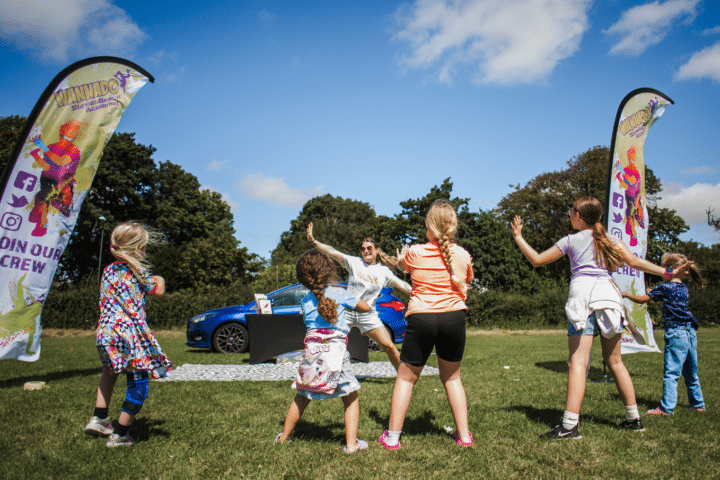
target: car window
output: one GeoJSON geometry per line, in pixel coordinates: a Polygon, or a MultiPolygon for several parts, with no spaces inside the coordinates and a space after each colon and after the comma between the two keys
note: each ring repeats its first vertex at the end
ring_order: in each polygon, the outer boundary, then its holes
{"type": "Polygon", "coordinates": [[[273,296],[272,295],[273,308],[295,306],[299,306],[303,298],[307,295],[308,291],[305,287],[299,286],[299,287],[284,291],[273,296]]]}

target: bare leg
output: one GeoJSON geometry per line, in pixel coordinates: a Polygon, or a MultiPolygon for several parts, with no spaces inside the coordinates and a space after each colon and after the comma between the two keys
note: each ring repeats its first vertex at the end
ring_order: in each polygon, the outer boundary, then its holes
{"type": "Polygon", "coordinates": [[[116,373],[112,370],[107,368],[103,368],[98,388],[96,400],[96,408],[109,408],[114,388],[119,374],[116,373]]]}
{"type": "Polygon", "coordinates": [[[357,435],[359,420],[359,401],[357,392],[356,391],[345,396],[341,397],[345,407],[344,419],[346,431],[346,445],[348,451],[353,451],[358,448],[357,439],[357,435]]]}
{"type": "MultiPolygon", "coordinates": [[[[278,443],[283,443],[287,440],[302,416],[306,407],[308,406],[311,400],[301,395],[297,394],[296,395],[288,410],[284,424],[283,432],[277,440],[278,443]]],[[[356,425],[356,431],[357,429],[357,423],[356,425]]]]}
{"type": "Polygon", "coordinates": [[[448,399],[458,434],[463,441],[467,443],[471,442],[469,433],[466,394],[461,380],[460,369],[460,362],[449,362],[438,358],[438,362],[440,374],[440,378],[446,391],[448,399]]]}
{"type": "Polygon", "coordinates": [[[398,371],[400,363],[400,355],[397,349],[393,343],[389,333],[384,327],[379,327],[364,333],[367,336],[377,343],[380,347],[387,355],[394,368],[398,371]]]}
{"type": "Polygon", "coordinates": [[[401,431],[408,410],[413,388],[418,379],[423,367],[416,367],[405,363],[401,363],[394,387],[391,405],[391,410],[389,424],[389,431],[401,431]]]}
{"type": "Polygon", "coordinates": [[[615,380],[618,391],[625,406],[635,405],[636,403],[634,388],[631,378],[622,360],[621,353],[621,334],[618,334],[609,339],[601,336],[601,342],[603,357],[615,380]]]}
{"type": "Polygon", "coordinates": [[[565,410],[574,413],[579,414],[586,387],[586,375],[593,339],[593,335],[574,335],[568,336],[569,358],[568,387],[565,410]]]}

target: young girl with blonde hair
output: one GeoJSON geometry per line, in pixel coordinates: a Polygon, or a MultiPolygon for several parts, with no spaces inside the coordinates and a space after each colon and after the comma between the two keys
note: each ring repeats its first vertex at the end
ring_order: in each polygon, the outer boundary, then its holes
{"type": "Polygon", "coordinates": [[[621,359],[621,342],[624,312],[621,293],[610,275],[625,263],[632,268],[650,274],[669,278],[680,275],[682,270],[665,269],[632,254],[620,239],[607,233],[601,222],[603,210],[599,201],[592,197],[584,197],[575,201],[572,208],[568,213],[573,227],[578,232],[562,238],[552,247],[542,253],[535,251],[522,236],[522,222],[520,216],[515,216],[511,226],[514,238],[521,251],[534,267],[544,266],[568,255],[572,273],[569,295],[565,308],[568,320],[568,336],[569,358],[568,387],[565,409],[561,424],[540,436],[555,439],[582,439],[578,429],[580,410],[585,391],[587,368],[594,336],[600,334],[603,358],[614,377],[617,388],[625,407],[625,421],[621,423],[622,428],[634,431],[644,431],[638,411],[632,380],[621,359]]]}
{"type": "Polygon", "coordinates": [[[292,387],[298,391],[286,414],[283,431],[276,436],[275,443],[286,443],[311,400],[322,400],[341,397],[345,408],[346,445],[342,450],[349,455],[368,448],[367,442],[357,439],[359,419],[359,403],[357,391],[361,387],[354,375],[347,350],[347,336],[350,329],[346,317],[347,310],[366,312],[371,308],[366,302],[353,296],[343,288],[335,285],[335,266],[330,258],[317,250],[311,250],[300,257],[296,264],[297,280],[310,291],[301,302],[301,308],[307,329],[303,359],[292,387]]]}
{"type": "Polygon", "coordinates": [[[103,368],[97,394],[94,414],[85,428],[86,433],[92,435],[110,435],[106,446],[111,447],[133,445],[133,440],[128,433],[129,428],[148,395],[148,372],[158,379],[170,371],[171,363],[162,350],[146,322],[145,302],[148,295],[161,296],[165,290],[165,283],[162,277],[150,275],[144,261],[147,245],[156,239],[142,225],[132,222],[119,224],[112,232],[110,250],[116,261],[106,267],[102,275],[100,303],[101,313],[97,329],[97,348],[103,368]],[[117,425],[113,429],[108,410],[117,378],[120,373],[127,373],[127,390],[117,425]]]}
{"type": "MultiPolygon", "coordinates": [[[[636,296],[623,292],[623,296],[637,303],[646,303],[651,300],[662,302],[662,306],[665,348],[664,353],[663,394],[659,407],[647,411],[648,415],[673,415],[677,400],[677,388],[680,376],[684,377],[689,403],[685,406],[700,412],[705,411],[705,405],[698,375],[697,344],[698,321],[688,309],[689,292],[685,283],[691,281],[700,287],[704,285],[704,280],[699,270],[695,265],[691,265],[688,273],[658,285],[652,289],[647,289],[646,295],[636,296]]],[[[661,259],[661,266],[673,269],[678,269],[690,262],[684,255],[676,253],[665,253],[661,259]]]]}
{"type": "Polygon", "coordinates": [[[421,245],[405,246],[398,254],[398,266],[410,273],[413,285],[406,315],[408,325],[400,358],[401,362],[394,386],[388,430],[383,433],[378,440],[387,450],[400,449],[399,439],[409,405],[413,389],[433,349],[436,350],[441,381],[446,392],[456,427],[453,439],[458,445],[470,447],[474,444],[468,425],[467,404],[465,391],[460,377],[460,367],[465,345],[467,307],[465,301],[469,283],[473,280],[472,260],[468,252],[453,242],[457,232],[457,216],[453,207],[445,200],[437,200],[432,205],[426,217],[428,243],[421,245]]]}

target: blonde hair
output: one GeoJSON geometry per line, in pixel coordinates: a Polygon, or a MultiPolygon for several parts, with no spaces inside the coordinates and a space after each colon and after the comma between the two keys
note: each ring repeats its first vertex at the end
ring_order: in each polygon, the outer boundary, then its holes
{"type": "Polygon", "coordinates": [[[622,257],[620,250],[615,247],[608,236],[604,226],[600,223],[603,215],[603,208],[599,201],[593,197],[582,197],[573,203],[573,211],[577,212],[582,220],[591,226],[594,243],[594,258],[597,265],[603,267],[610,273],[614,273],[617,269],[625,263],[622,257]]]}
{"type": "Polygon", "coordinates": [[[298,281],[312,292],[318,301],[317,309],[320,316],[333,325],[337,320],[337,303],[332,299],[324,296],[324,290],[326,286],[334,284],[336,277],[336,270],[333,262],[328,256],[321,252],[313,249],[307,252],[300,257],[296,264],[296,274],[298,281]]]}
{"type": "MultiPolygon", "coordinates": [[[[664,253],[661,258],[661,266],[665,267],[669,267],[675,270],[688,263],[688,259],[683,254],[675,253],[664,253]]],[[[689,267],[689,273],[684,274],[679,278],[685,283],[690,280],[699,287],[704,286],[705,282],[698,267],[694,264],[689,267]]]]}
{"type": "Polygon", "coordinates": [[[452,259],[450,249],[451,243],[454,243],[454,238],[457,232],[458,221],[456,212],[452,206],[447,200],[440,199],[433,202],[427,214],[425,222],[429,240],[437,240],[447,269],[451,277],[452,282],[458,287],[463,294],[468,290],[467,284],[461,279],[456,276],[452,266],[452,259]]]}
{"type": "Polygon", "coordinates": [[[146,255],[145,248],[150,243],[159,243],[160,234],[149,230],[141,224],[134,222],[125,222],[116,226],[111,235],[111,240],[110,253],[117,259],[126,263],[129,267],[137,279],[142,283],[142,278],[139,274],[140,269],[149,269],[149,266],[144,261],[146,255]]]}

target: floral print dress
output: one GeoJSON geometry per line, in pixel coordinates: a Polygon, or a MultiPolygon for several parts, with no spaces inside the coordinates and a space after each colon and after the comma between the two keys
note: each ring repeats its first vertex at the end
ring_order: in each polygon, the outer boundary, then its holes
{"type": "Polygon", "coordinates": [[[129,367],[151,372],[154,378],[163,377],[171,368],[171,363],[164,353],[146,322],[145,302],[147,296],[157,288],[157,284],[147,270],[141,269],[138,274],[143,280],[142,285],[125,262],[114,262],[105,268],[102,278],[99,307],[101,312],[97,330],[97,349],[103,366],[119,374],[129,367]]]}

